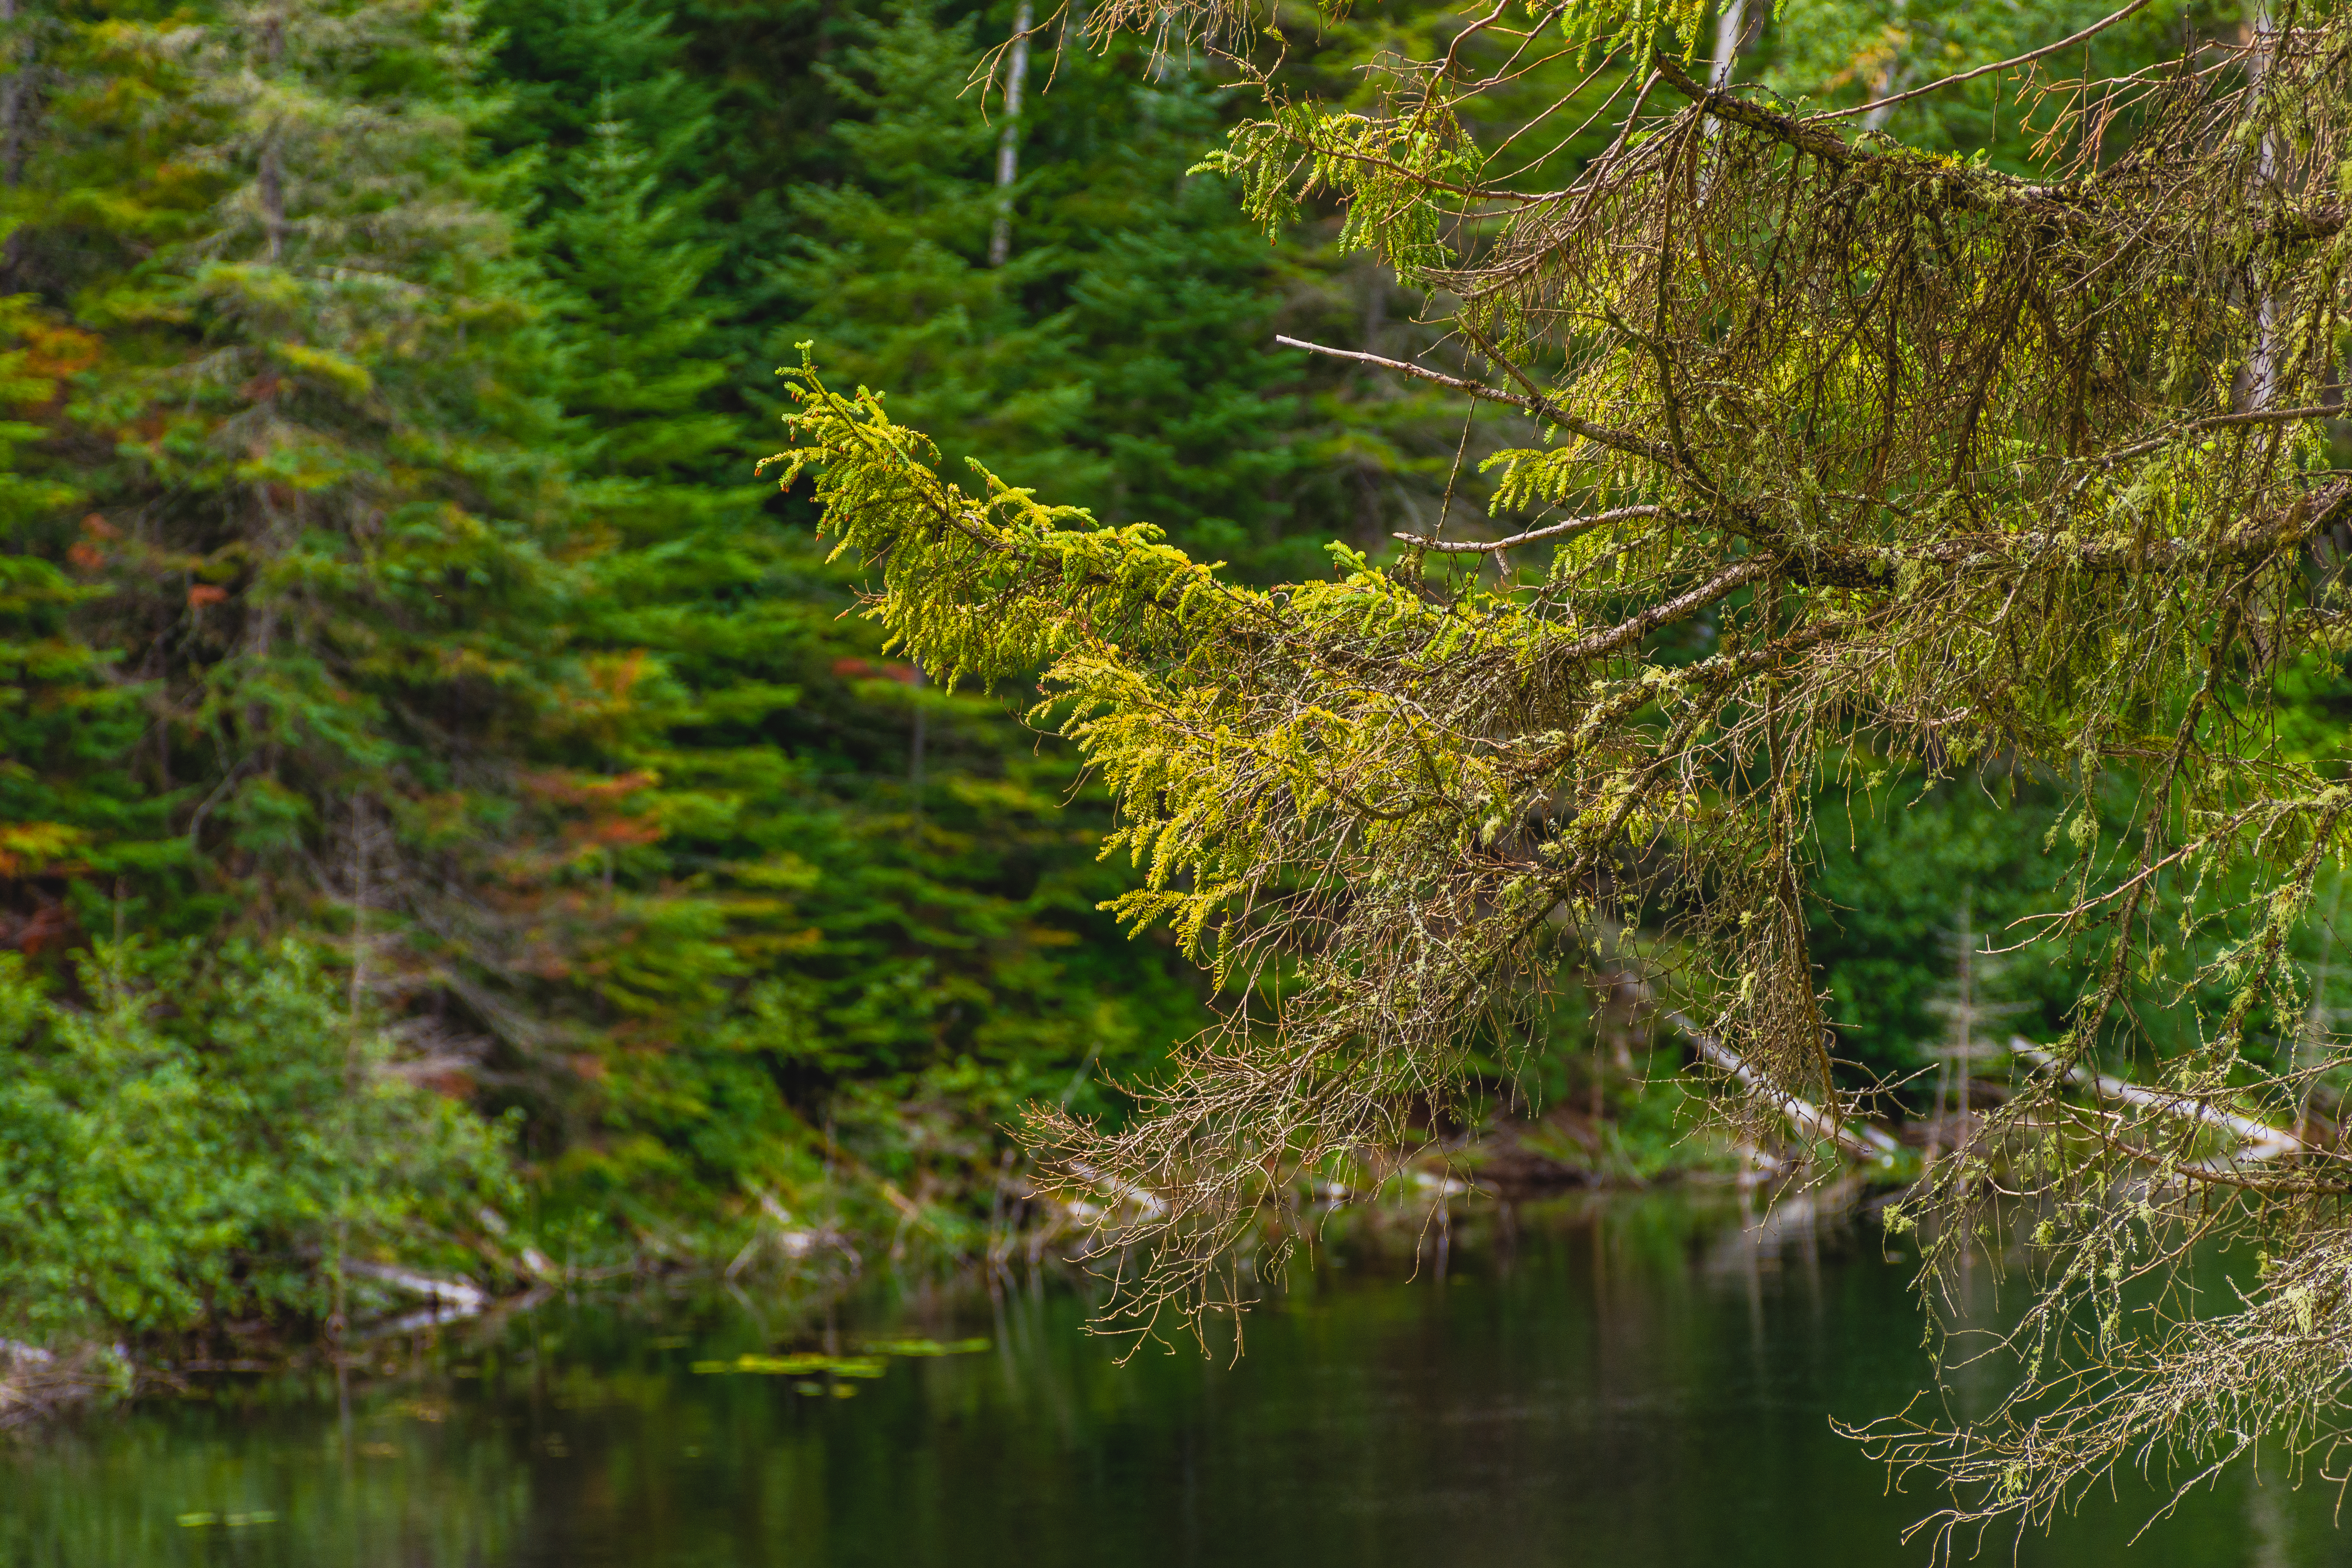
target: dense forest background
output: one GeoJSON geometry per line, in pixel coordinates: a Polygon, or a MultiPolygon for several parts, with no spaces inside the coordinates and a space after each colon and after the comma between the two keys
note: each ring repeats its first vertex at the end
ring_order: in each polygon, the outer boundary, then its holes
{"type": "MultiPolygon", "coordinates": [[[[1435,350],[1416,299],[1344,240],[1337,211],[1268,238],[1199,161],[1253,104],[1205,60],[1076,47],[1066,16],[1041,35],[1019,116],[981,86],[1013,7],[901,0],[300,0],[187,5],[16,2],[0,26],[0,1329],[177,1333],[324,1320],[343,1310],[347,1260],[404,1258],[510,1276],[788,1255],[815,1235],[951,1258],[982,1247],[1020,1189],[1011,1124],[1039,1099],[1102,1116],[1208,1015],[1205,984],[1161,942],[1125,940],[1097,909],[1126,871],[1094,856],[1108,816],[1058,742],[1023,726],[1024,690],[944,692],[880,646],[799,501],[755,479],[803,341],[835,383],[872,384],[947,450],[1271,582],[1325,571],[1332,542],[1378,552],[1397,528],[1484,518],[1479,457],[1525,434],[1430,385],[1278,347],[1277,333],[1405,359],[1435,350]]],[[[1991,930],[2052,897],[2051,813],[2033,781],[1986,770],[1933,789],[1864,768],[1822,784],[1817,936],[1846,1056],[1892,1081],[1929,1061],[1958,923],[1991,930]]],[[[1748,22],[1740,79],[1853,102],[2063,36],[2101,8],[2051,0],[1962,11],[1791,0],[1748,22]]],[[[1462,19],[1414,0],[1330,15],[1285,6],[1278,38],[1341,91],[1377,95],[1387,58],[1441,47],[1462,19]]],[[[1642,1068],[1571,1008],[1525,1075],[1530,1092],[1637,1104],[1642,1068]]],[[[2022,159],[1984,98],[1951,93],[1889,123],[1913,144],[2022,159]]],[[[1988,974],[2025,1028],[2055,1022],[2074,975],[1988,974]]],[[[2102,70],[2158,56],[2185,18],[2162,7],[2100,38],[2102,70]]],[[[1565,125],[1529,140],[1530,177],[1567,179],[1593,147],[1565,125]]],[[[2307,671],[2309,751],[2340,748],[2336,672],[2307,671]]],[[[1528,73],[1530,107],[1576,88],[1572,56],[1528,73]]],[[[1622,82],[1606,72],[1577,92],[1596,110],[1622,82]]]]}

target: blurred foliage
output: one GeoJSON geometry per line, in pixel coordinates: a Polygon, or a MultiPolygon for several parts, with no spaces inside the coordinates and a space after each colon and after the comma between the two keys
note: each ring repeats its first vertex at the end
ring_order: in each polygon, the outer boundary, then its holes
{"type": "Polygon", "coordinates": [[[238,941],[206,956],[194,942],[154,945],[101,942],[70,966],[86,1005],[71,1005],[13,953],[0,955],[0,1312],[37,1331],[174,1331],[247,1320],[301,1324],[334,1308],[338,1262],[386,1253],[460,1261],[483,1205],[510,1205],[516,1196],[506,1129],[394,1072],[395,1037],[373,1016],[352,1016],[348,992],[315,951],[290,941],[266,951],[238,941]]]}

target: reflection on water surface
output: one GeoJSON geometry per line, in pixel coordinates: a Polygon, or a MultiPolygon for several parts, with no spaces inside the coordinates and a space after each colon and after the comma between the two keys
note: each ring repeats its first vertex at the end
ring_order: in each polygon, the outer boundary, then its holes
{"type": "MultiPolygon", "coordinates": [[[[973,1299],[927,1319],[841,1310],[831,1331],[736,1303],[557,1307],[427,1352],[418,1370],[354,1394],[346,1421],[328,1389],[248,1385],[216,1401],[98,1415],[0,1451],[0,1563],[37,1565],[341,1564],[408,1568],[730,1568],[740,1565],[1381,1565],[1917,1564],[1927,1551],[1896,1539],[1927,1500],[1885,1494],[1885,1479],[1828,1426],[1899,1407],[1926,1374],[1905,1265],[1882,1258],[1873,1235],[1743,1230],[1736,1209],[1655,1197],[1457,1224],[1442,1279],[1433,1255],[1338,1246],[1253,1316],[1239,1363],[1147,1351],[1118,1365],[1115,1347],[1084,1333],[1085,1303],[1055,1288],[973,1299]]],[[[2019,1552],[2022,1563],[2221,1568],[2352,1563],[2352,1539],[2331,1526],[2332,1488],[2256,1487],[2236,1475],[2127,1550],[2147,1500],[2104,1503],[2019,1552]]]]}

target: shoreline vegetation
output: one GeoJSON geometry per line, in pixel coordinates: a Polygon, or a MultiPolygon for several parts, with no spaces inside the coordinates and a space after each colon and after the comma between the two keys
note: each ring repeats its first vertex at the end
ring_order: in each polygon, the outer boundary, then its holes
{"type": "MultiPolygon", "coordinates": [[[[679,1367],[695,1376],[873,1377],[885,1361],[971,1354],[992,1347],[979,1322],[1007,1299],[1046,1291],[1099,1304],[1104,1289],[1077,1258],[1046,1249],[1031,1258],[1016,1248],[992,1269],[975,1260],[953,1271],[787,1274],[730,1281],[719,1269],[645,1273],[538,1288],[489,1300],[451,1300],[443,1310],[398,1312],[332,1351],[315,1346],[230,1357],[144,1363],[120,1346],[86,1346],[68,1356],[10,1342],[0,1349],[0,1444],[35,1442],[58,1423],[148,1403],[265,1398],[274,1404],[361,1402],[446,1373],[447,1361],[487,1346],[534,1339],[526,1323],[532,1313],[614,1312],[646,1326],[646,1342],[663,1352],[691,1342],[675,1331],[709,1313],[758,1322],[753,1350],[737,1335],[719,1360],[701,1355],[679,1367]]],[[[1870,1213],[1885,1192],[1851,1174],[1778,1201],[1745,1183],[1672,1179],[1638,1187],[1549,1187],[1505,1200],[1404,1178],[1381,1192],[1301,1200],[1307,1225],[1282,1255],[1258,1248],[1237,1261],[1254,1303],[1269,1308],[1323,1290],[1333,1271],[1415,1279],[1515,1242],[1531,1230],[1593,1226],[1621,1213],[1706,1247],[1712,1268],[1740,1257],[1777,1256],[1790,1244],[1874,1245],[1870,1213]]]]}
{"type": "MultiPolygon", "coordinates": [[[[311,1371],[367,1380],[383,1361],[384,1346],[409,1346],[396,1359],[406,1365],[415,1346],[453,1332],[473,1332],[554,1301],[654,1289],[721,1289],[790,1301],[835,1300],[859,1289],[907,1292],[994,1290],[1043,1273],[1085,1289],[1098,1265],[1118,1254],[1120,1215],[1149,1215],[1150,1194],[1105,1193],[1100,1206],[1040,1198],[1015,1174],[996,1194],[996,1220],[972,1247],[950,1250],[939,1228],[877,1192],[865,1197],[894,1223],[845,1229],[833,1219],[802,1219],[768,1196],[756,1206],[740,1247],[695,1258],[640,1257],[625,1266],[565,1268],[530,1248],[487,1255],[472,1271],[442,1275],[349,1258],[341,1264],[347,1324],[338,1335],[303,1339],[270,1331],[205,1335],[180,1345],[104,1343],[68,1336],[49,1347],[0,1339],[0,1432],[40,1423],[84,1406],[189,1395],[209,1377],[311,1371]]],[[[1884,1172],[1857,1166],[1777,1200],[1773,1158],[1673,1133],[1673,1104],[1681,1089],[1670,1075],[1647,1090],[1639,1081],[1619,1087],[1634,1100],[1595,1124],[1586,1105],[1559,1104],[1539,1117],[1506,1116],[1412,1151],[1370,1151],[1355,1165],[1303,1180],[1277,1204],[1262,1239],[1270,1255],[1331,1245],[1341,1236],[1431,1236],[1577,1194],[1598,1197],[1700,1188],[1730,1192],[1780,1217],[1843,1215],[1865,1194],[1888,1191],[1884,1172]]]]}
{"type": "MultiPolygon", "coordinates": [[[[984,1227],[953,1220],[982,1206],[977,1194],[934,1191],[924,1207],[837,1147],[824,1191],[751,1194],[736,1227],[713,1231],[697,1250],[674,1245],[559,1262],[490,1207],[478,1208],[470,1266],[431,1270],[347,1256],[324,1264],[333,1309],[322,1321],[252,1321],[226,1326],[200,1316],[183,1332],[102,1342],[68,1331],[47,1345],[0,1338],[0,1431],[38,1423],[88,1405],[188,1394],[207,1375],[322,1370],[368,1377],[383,1345],[428,1339],[572,1298],[664,1285],[832,1300],[860,1288],[988,1289],[1046,1270],[1079,1286],[1119,1251],[1122,1225],[1155,1218],[1160,1205],[1149,1192],[1102,1190],[1098,1204],[1041,1194],[1007,1162],[994,1173],[984,1227]]],[[[2007,1079],[1974,1075],[1946,1085],[1935,1116],[1836,1126],[1801,1100],[1783,1108],[1784,1141],[1769,1148],[1738,1143],[1696,1112],[1684,1057],[1736,1071],[1714,1040],[1664,1028],[1682,1047],[1585,1058],[1586,1082],[1570,1084],[1540,1110],[1507,1099],[1475,1126],[1438,1130],[1413,1148],[1370,1149],[1300,1176],[1269,1202],[1255,1249],[1277,1259],[1360,1226],[1433,1234],[1575,1193],[1603,1195],[1694,1188],[1733,1190],[1780,1225],[1808,1225],[1862,1210],[1893,1234],[1938,1155],[1966,1152],[1988,1110],[2014,1092],[2007,1079]]],[[[2211,1158],[2236,1168],[2291,1152],[2333,1128],[2317,1111],[2304,1129],[2280,1129],[2105,1076],[2076,1075],[2076,1085],[2100,1102],[2127,1105],[2209,1131],[2211,1158]]],[[[2018,1037],[1969,1059],[2034,1074],[2054,1067],[2048,1054],[2018,1037]]]]}
{"type": "MultiPolygon", "coordinates": [[[[434,1271],[348,1257],[324,1263],[334,1301],[323,1331],[299,1320],[220,1324],[201,1317],[180,1333],[100,1343],[68,1331],[47,1346],[0,1339],[0,1428],[25,1426],[88,1404],[185,1394],[211,1374],[344,1369],[364,1378],[380,1360],[376,1347],[530,1311],[552,1300],[661,1285],[829,1298],[862,1287],[995,1289],[1017,1274],[1057,1273],[1077,1285],[1118,1251],[1121,1221],[1151,1218],[1158,1205],[1150,1193],[1102,1191],[1098,1205],[1043,1196],[1008,1165],[996,1177],[985,1228],[943,1225],[956,1194],[928,1212],[845,1154],[831,1193],[756,1194],[735,1229],[712,1233],[700,1251],[640,1249],[625,1259],[555,1260],[487,1207],[479,1211],[471,1266],[434,1271]]],[[[1736,1146],[1694,1118],[1679,1053],[1661,1050],[1601,1064],[1601,1073],[1538,1112],[1506,1102],[1478,1126],[1438,1131],[1418,1147],[1362,1151],[1355,1160],[1307,1173],[1270,1203],[1260,1243],[1272,1253],[1327,1244],[1335,1227],[1438,1231],[1575,1193],[1601,1195],[1699,1187],[1753,1194],[1759,1207],[1812,1217],[1898,1198],[1918,1176],[1920,1150],[1931,1140],[1966,1143],[1965,1114],[1851,1139],[1867,1158],[1846,1158],[1808,1106],[1790,1116],[1790,1141],[1774,1150],[1736,1146]]],[[[1976,1087],[1979,1103],[2003,1090],[1988,1079],[1976,1087]]]]}
{"type": "MultiPolygon", "coordinates": [[[[1045,1270],[1081,1287],[1120,1252],[1122,1229],[1160,1212],[1153,1194],[1104,1187],[1097,1204],[1040,1193],[1007,1162],[994,1174],[984,1228],[941,1220],[979,1208],[977,1194],[936,1193],[928,1210],[837,1148],[825,1193],[752,1194],[736,1228],[712,1232],[699,1250],[640,1247],[626,1257],[557,1261],[488,1205],[478,1209],[471,1267],[435,1271],[347,1256],[324,1263],[333,1304],[322,1325],[297,1320],[219,1325],[202,1316],[183,1332],[103,1342],[68,1331],[49,1345],[0,1338],[0,1431],[38,1423],[85,1405],[188,1394],[207,1376],[322,1370],[366,1378],[381,1359],[377,1347],[434,1338],[572,1298],[677,1285],[829,1300],[861,1288],[994,1289],[1045,1270]]],[[[1570,1085],[1540,1110],[1506,1099],[1475,1126],[1437,1130],[1415,1147],[1367,1150],[1300,1176],[1269,1201],[1253,1248],[1284,1267],[1293,1247],[1319,1247],[1360,1226],[1431,1235],[1576,1193],[1599,1196],[1695,1188],[1736,1191],[1775,1226],[1807,1226],[1849,1215],[1895,1235],[1938,1156],[1966,1152],[1989,1110],[2014,1092],[2007,1079],[1969,1075],[1943,1085],[1935,1113],[1886,1126],[1865,1122],[1834,1125],[1802,1100],[1782,1106],[1783,1141],[1769,1148],[1736,1142],[1695,1106],[1685,1056],[1734,1074],[1741,1065],[1711,1038],[1661,1026],[1681,1047],[1585,1058],[1586,1083],[1570,1085]]],[[[2210,1159],[2234,1169],[2291,1153],[2333,1129],[2317,1112],[2303,1129],[2282,1129],[2105,1076],[2076,1073],[2074,1083],[2099,1102],[2125,1105],[2206,1131],[2210,1159]]],[[[1971,1067],[2005,1063],[2030,1075],[2056,1066],[2047,1053],[2015,1036],[1998,1049],[1954,1054],[1971,1067]]]]}

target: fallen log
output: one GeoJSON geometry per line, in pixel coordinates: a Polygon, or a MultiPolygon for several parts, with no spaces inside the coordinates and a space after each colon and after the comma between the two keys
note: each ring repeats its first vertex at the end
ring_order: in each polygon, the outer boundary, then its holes
{"type": "Polygon", "coordinates": [[[346,1259],[340,1266],[344,1275],[365,1279],[425,1299],[437,1304],[445,1303],[458,1315],[469,1315],[483,1310],[492,1300],[490,1293],[468,1280],[436,1278],[396,1267],[346,1259]]]}
{"type": "MultiPolygon", "coordinates": [[[[2307,1147],[2296,1133],[2216,1106],[2201,1097],[2174,1091],[2153,1089],[2076,1066],[2063,1069],[2061,1081],[2087,1088],[2099,1097],[2212,1127],[2237,1137],[2241,1146],[2230,1152],[2225,1163],[2257,1163],[2307,1147]]],[[[2045,1071],[2062,1066],[2055,1055],[2018,1036],[2010,1041],[2012,1054],[2045,1071]]]]}
{"type": "Polygon", "coordinates": [[[1899,1145],[1894,1136],[1865,1121],[1832,1116],[1806,1100],[1772,1083],[1708,1032],[1699,1029],[1679,1012],[1666,1015],[1667,1020],[1689,1039],[1698,1053],[1752,1094],[1771,1103],[1789,1122],[1812,1136],[1830,1139],[1852,1155],[1881,1164],[1893,1164],[1899,1145]]]}

